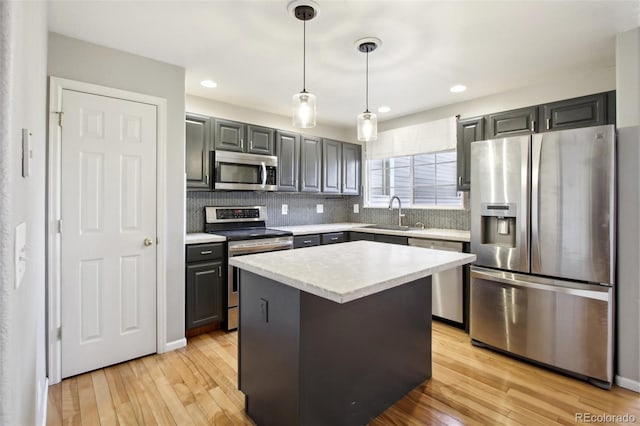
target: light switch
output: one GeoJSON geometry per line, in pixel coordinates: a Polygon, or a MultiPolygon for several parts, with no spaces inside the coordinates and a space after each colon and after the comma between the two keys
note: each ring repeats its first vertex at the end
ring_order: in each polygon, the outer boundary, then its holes
{"type": "Polygon", "coordinates": [[[359,213],[359,204],[354,204],[353,207],[353,213],[359,213]]]}
{"type": "Polygon", "coordinates": [[[15,265],[15,289],[18,289],[23,280],[26,269],[26,223],[22,222],[16,227],[15,236],[15,246],[14,259],[15,265]]]}
{"type": "Polygon", "coordinates": [[[316,212],[319,213],[323,213],[323,204],[316,204],[316,212]]]}
{"type": "Polygon", "coordinates": [[[287,215],[288,213],[288,205],[286,204],[282,204],[281,210],[281,214],[283,215],[287,215]]]}
{"type": "Polygon", "coordinates": [[[22,176],[27,178],[30,174],[32,156],[31,141],[31,134],[28,129],[22,129],[22,176]]]}

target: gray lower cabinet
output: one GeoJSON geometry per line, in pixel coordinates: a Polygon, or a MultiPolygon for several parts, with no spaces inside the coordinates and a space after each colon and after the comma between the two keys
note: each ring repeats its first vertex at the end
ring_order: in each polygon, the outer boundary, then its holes
{"type": "Polygon", "coordinates": [[[300,144],[300,134],[281,131],[276,131],[275,135],[276,145],[276,152],[278,159],[278,174],[277,179],[278,187],[278,191],[289,192],[298,192],[299,172],[300,144]]]}
{"type": "Polygon", "coordinates": [[[333,233],[326,233],[321,235],[321,243],[322,245],[339,243],[346,242],[347,240],[345,232],[335,232],[333,233]]]}
{"type": "Polygon", "coordinates": [[[472,117],[474,118],[458,119],[457,124],[457,191],[468,191],[470,188],[470,167],[471,143],[475,141],[479,141],[484,139],[484,117],[472,117]]]}
{"type": "Polygon", "coordinates": [[[309,247],[316,246],[320,245],[320,235],[316,234],[306,235],[294,236],[294,249],[299,248],[309,247]]]}
{"type": "Polygon", "coordinates": [[[224,321],[224,285],[226,274],[224,255],[224,244],[200,244],[187,246],[186,280],[185,299],[186,299],[185,316],[187,330],[215,323],[224,321]]]}
{"type": "Polygon", "coordinates": [[[487,132],[486,139],[492,139],[511,136],[535,133],[537,130],[537,120],[538,108],[534,106],[530,107],[487,115],[487,132]]]}
{"type": "Polygon", "coordinates": [[[362,232],[352,231],[349,234],[349,241],[374,241],[374,234],[362,232]]]}
{"type": "Polygon", "coordinates": [[[342,194],[355,195],[360,195],[361,154],[361,149],[360,145],[347,143],[342,143],[342,194]]]}
{"type": "Polygon", "coordinates": [[[321,192],[321,181],[322,175],[321,171],[322,157],[322,146],[320,138],[310,136],[302,135],[301,140],[300,171],[300,179],[301,177],[300,190],[303,192],[321,192]]]}
{"type": "Polygon", "coordinates": [[[211,151],[213,150],[212,129],[212,119],[209,117],[187,113],[185,124],[185,156],[186,186],[187,190],[207,190],[211,188],[210,181],[211,166],[210,161],[211,151]]]}
{"type": "Polygon", "coordinates": [[[397,236],[391,235],[375,234],[374,237],[374,241],[379,242],[394,244],[403,245],[408,245],[408,238],[406,237],[397,236]]]}
{"type": "Polygon", "coordinates": [[[322,193],[341,193],[342,175],[342,143],[331,139],[322,139],[322,193]]]}

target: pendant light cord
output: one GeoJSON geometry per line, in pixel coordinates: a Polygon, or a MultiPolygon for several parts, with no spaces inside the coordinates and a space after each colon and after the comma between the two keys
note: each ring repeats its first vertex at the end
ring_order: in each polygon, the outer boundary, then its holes
{"type": "Polygon", "coordinates": [[[366,110],[364,110],[368,113],[369,112],[368,107],[369,98],[368,87],[368,62],[369,52],[367,49],[366,56],[366,110]]]}
{"type": "Polygon", "coordinates": [[[303,20],[303,92],[306,92],[306,20],[303,20]]]}

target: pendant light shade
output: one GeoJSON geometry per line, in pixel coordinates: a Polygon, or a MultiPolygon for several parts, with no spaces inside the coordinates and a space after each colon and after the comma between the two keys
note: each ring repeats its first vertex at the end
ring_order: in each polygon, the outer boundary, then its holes
{"type": "Polygon", "coordinates": [[[377,139],[377,118],[376,114],[369,111],[368,104],[369,99],[368,76],[368,65],[369,53],[374,51],[381,43],[380,39],[370,37],[362,39],[356,41],[356,46],[359,51],[366,54],[366,107],[364,112],[358,115],[357,120],[357,139],[360,141],[372,141],[377,139]]]}
{"type": "Polygon", "coordinates": [[[294,127],[303,128],[311,128],[316,126],[316,96],[306,91],[306,21],[313,19],[316,15],[316,3],[310,0],[294,0],[287,5],[289,9],[297,19],[303,21],[303,88],[301,92],[293,95],[292,102],[292,123],[294,127]]]}
{"type": "Polygon", "coordinates": [[[377,117],[375,113],[371,113],[368,110],[358,115],[357,120],[357,139],[360,141],[372,141],[377,139],[377,117]]]}
{"type": "Polygon", "coordinates": [[[311,128],[316,126],[316,96],[310,93],[304,91],[293,95],[292,106],[292,122],[294,127],[303,128],[311,128]]]}

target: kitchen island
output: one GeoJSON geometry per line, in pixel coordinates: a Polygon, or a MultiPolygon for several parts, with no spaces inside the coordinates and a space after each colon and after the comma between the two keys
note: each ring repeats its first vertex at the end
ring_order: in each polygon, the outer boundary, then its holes
{"type": "Polygon", "coordinates": [[[431,377],[431,274],[475,261],[475,255],[365,241],[346,243],[236,257],[230,259],[230,264],[240,269],[239,386],[246,396],[245,410],[259,425],[362,425],[378,415],[412,389],[431,377]]]}

